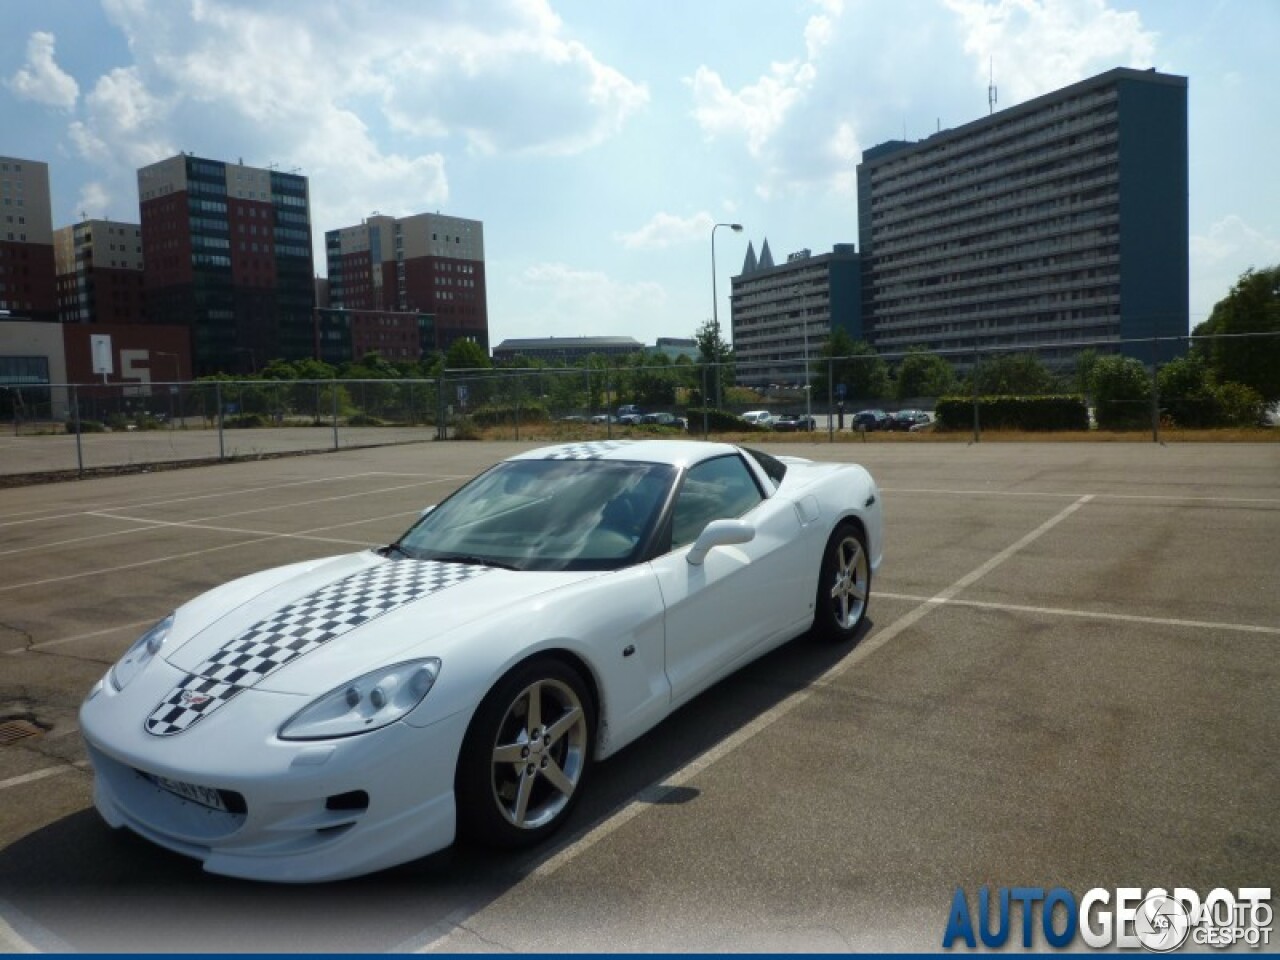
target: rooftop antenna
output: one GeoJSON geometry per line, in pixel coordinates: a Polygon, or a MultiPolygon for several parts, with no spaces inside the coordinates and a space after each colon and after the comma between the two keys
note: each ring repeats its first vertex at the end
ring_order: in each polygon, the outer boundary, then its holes
{"type": "Polygon", "coordinates": [[[994,107],[997,102],[997,88],[994,83],[993,58],[989,59],[989,81],[988,92],[989,114],[994,113],[994,107]]]}

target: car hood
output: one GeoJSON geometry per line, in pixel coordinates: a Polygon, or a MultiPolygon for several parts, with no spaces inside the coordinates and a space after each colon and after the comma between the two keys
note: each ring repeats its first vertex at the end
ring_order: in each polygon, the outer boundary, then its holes
{"type": "Polygon", "coordinates": [[[264,590],[258,577],[213,593],[178,610],[164,659],[187,676],[153,711],[147,728],[157,734],[179,733],[246,689],[313,696],[382,665],[434,653],[434,640],[495,610],[499,597],[502,610],[590,577],[599,572],[518,572],[473,565],[387,558],[369,551],[290,569],[283,579],[268,578],[264,590]]]}

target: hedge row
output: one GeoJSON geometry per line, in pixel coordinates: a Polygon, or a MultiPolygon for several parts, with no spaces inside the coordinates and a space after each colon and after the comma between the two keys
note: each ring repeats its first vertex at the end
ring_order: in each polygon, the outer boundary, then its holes
{"type": "Polygon", "coordinates": [[[511,424],[517,422],[528,423],[550,419],[549,411],[544,405],[534,402],[519,405],[517,417],[517,407],[513,404],[489,404],[476,408],[470,415],[470,419],[478,426],[497,426],[511,424]]]}
{"type": "MultiPolygon", "coordinates": [[[[977,398],[981,429],[1010,429],[1030,431],[1087,430],[1089,425],[1087,408],[1083,397],[1071,395],[1050,395],[1046,396],[985,396],[977,398]]],[[[937,402],[935,414],[940,428],[946,430],[965,430],[973,428],[973,397],[945,397],[937,402]]]]}
{"type": "MultiPolygon", "coordinates": [[[[715,408],[706,409],[708,432],[763,432],[764,428],[747,422],[731,412],[715,408]]],[[[703,408],[697,407],[687,408],[686,415],[690,432],[699,434],[703,428],[703,408]]]]}

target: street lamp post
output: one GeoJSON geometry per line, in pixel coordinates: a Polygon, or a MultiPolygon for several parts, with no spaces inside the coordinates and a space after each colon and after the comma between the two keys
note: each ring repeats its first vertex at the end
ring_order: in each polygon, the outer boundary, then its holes
{"type": "Polygon", "coordinates": [[[806,400],[806,429],[812,429],[811,376],[809,356],[809,342],[807,326],[807,312],[804,307],[803,296],[803,291],[797,286],[797,296],[799,303],[799,310],[804,341],[804,388],[806,400]]]}
{"type": "MultiPolygon", "coordinates": [[[[716,290],[715,231],[721,227],[728,227],[735,232],[742,232],[743,226],[739,223],[714,223],[711,233],[712,282],[713,290],[713,327],[715,340],[714,345],[717,355],[720,341],[720,328],[718,320],[718,296],[716,290]]],[[[721,378],[719,368],[719,355],[712,357],[716,361],[715,380],[716,408],[721,407],[721,378]]],[[[706,398],[704,397],[704,408],[706,403],[706,398]]]]}

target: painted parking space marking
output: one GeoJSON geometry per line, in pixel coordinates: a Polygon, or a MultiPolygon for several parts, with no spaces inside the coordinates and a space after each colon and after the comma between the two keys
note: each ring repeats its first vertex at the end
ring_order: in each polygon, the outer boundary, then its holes
{"type": "Polygon", "coordinates": [[[1236,623],[1169,618],[1096,611],[958,599],[954,598],[942,600],[917,595],[877,592],[877,598],[1007,612],[1025,613],[1035,615],[1104,620],[1158,626],[1189,628],[1199,630],[1249,633],[1276,636],[1280,636],[1280,627],[1236,623]]]}
{"type": "MultiPolygon", "coordinates": [[[[881,649],[932,611],[938,608],[1075,513],[1092,500],[1093,495],[1084,495],[1027,534],[932,597],[925,599],[885,628],[860,641],[850,653],[804,688],[793,693],[662,781],[648,786],[621,810],[538,865],[528,876],[535,879],[549,877],[635,818],[656,805],[709,767],[749,742],[810,699],[818,689],[830,685],[850,669],[881,649]]],[[[423,933],[419,946],[406,945],[404,949],[416,952],[451,952],[461,946],[449,944],[456,931],[467,931],[461,922],[449,932],[439,936],[438,925],[423,933]]]]}

